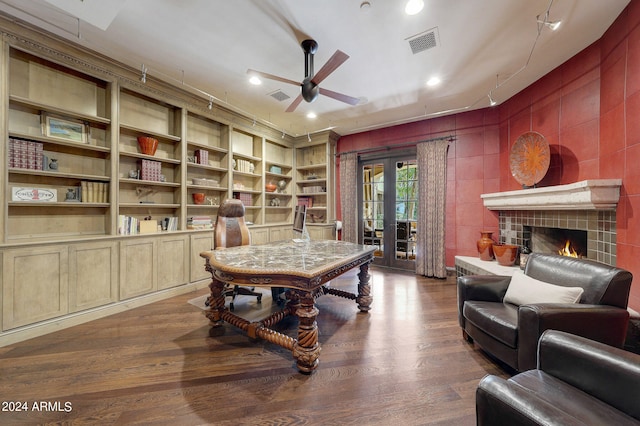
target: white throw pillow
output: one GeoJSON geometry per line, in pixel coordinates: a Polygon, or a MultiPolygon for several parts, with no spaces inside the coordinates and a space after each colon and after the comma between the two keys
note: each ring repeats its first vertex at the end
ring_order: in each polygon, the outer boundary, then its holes
{"type": "Polygon", "coordinates": [[[528,276],[520,271],[516,271],[513,275],[504,297],[504,302],[518,305],[538,303],[577,303],[580,299],[584,289],[580,287],[567,287],[555,285],[538,280],[528,276]]]}

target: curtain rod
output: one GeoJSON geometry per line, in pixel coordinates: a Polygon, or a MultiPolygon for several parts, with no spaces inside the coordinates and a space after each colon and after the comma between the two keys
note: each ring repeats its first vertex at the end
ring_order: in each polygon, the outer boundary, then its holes
{"type": "Polygon", "coordinates": [[[356,150],[342,152],[334,154],[337,156],[344,154],[358,153],[359,154],[374,152],[384,151],[388,151],[392,149],[407,147],[411,146],[415,146],[420,143],[429,142],[433,142],[441,140],[445,140],[454,141],[456,136],[450,135],[449,136],[445,136],[434,138],[396,145],[369,148],[361,150],[360,149],[356,150]]]}

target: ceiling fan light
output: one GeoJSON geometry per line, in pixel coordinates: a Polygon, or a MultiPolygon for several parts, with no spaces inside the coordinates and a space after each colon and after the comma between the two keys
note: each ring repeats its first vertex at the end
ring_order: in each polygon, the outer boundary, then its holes
{"type": "Polygon", "coordinates": [[[249,82],[253,85],[261,85],[262,83],[261,79],[259,77],[255,76],[251,76],[249,80],[249,82]]]}
{"type": "Polygon", "coordinates": [[[414,15],[418,13],[423,9],[424,5],[424,4],[423,0],[409,0],[406,5],[405,8],[405,13],[408,15],[414,15]]]}

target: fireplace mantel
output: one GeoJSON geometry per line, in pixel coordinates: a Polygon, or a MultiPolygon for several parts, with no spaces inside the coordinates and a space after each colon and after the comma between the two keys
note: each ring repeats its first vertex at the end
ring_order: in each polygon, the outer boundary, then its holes
{"type": "Polygon", "coordinates": [[[620,193],[621,179],[600,179],[598,180],[586,180],[570,184],[485,194],[481,195],[485,207],[491,210],[610,210],[616,208],[620,193]]]}

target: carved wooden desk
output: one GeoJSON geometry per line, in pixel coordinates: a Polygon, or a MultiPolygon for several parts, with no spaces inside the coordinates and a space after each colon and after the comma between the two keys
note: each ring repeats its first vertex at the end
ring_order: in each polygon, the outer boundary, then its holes
{"type": "Polygon", "coordinates": [[[204,252],[200,254],[206,261],[206,270],[212,273],[211,294],[208,300],[209,309],[205,314],[214,327],[220,327],[225,321],[245,331],[249,337],[263,339],[291,350],[301,372],[310,373],[318,367],[320,350],[316,318],[319,313],[314,300],[325,293],[355,300],[361,312],[368,312],[372,299],[370,289],[368,267],[372,260],[375,247],[339,241],[312,241],[297,243],[289,240],[270,244],[244,246],[204,252]],[[226,308],[223,293],[225,283],[263,287],[284,287],[290,289],[286,293],[287,301],[283,309],[257,322],[250,322],[233,314],[226,308]],[[360,266],[358,295],[323,285],[356,266],[360,266]],[[297,340],[269,328],[289,315],[296,315],[299,320],[297,340]]]}

